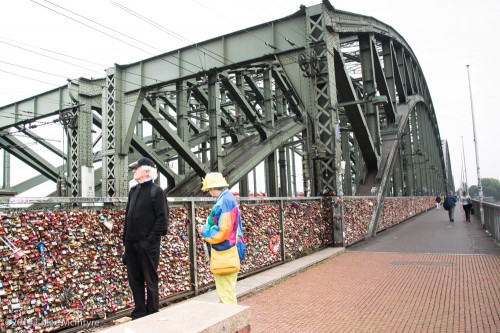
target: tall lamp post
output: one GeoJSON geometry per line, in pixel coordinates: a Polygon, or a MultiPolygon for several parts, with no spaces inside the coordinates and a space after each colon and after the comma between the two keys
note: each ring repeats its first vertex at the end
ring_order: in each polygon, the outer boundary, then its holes
{"type": "Polygon", "coordinates": [[[471,86],[469,69],[469,65],[466,65],[467,69],[468,77],[469,88],[471,108],[472,118],[473,132],[475,147],[476,162],[478,182],[479,197],[480,209],[480,221],[482,226],[484,227],[484,221],[483,198],[483,194],[480,173],[480,169],[478,149],[478,144],[476,136],[476,132],[474,112],[472,94],[471,86]]]}

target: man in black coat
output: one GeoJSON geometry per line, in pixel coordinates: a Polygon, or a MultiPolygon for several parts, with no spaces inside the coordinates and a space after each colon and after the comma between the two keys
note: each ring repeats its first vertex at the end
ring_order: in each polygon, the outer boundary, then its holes
{"type": "Polygon", "coordinates": [[[138,184],[131,188],[128,197],[123,237],[123,241],[125,248],[125,254],[124,259],[127,269],[129,284],[131,288],[135,305],[131,316],[133,320],[159,311],[158,275],[157,271],[159,263],[161,236],[166,234],[168,225],[168,207],[163,190],[152,181],[157,178],[157,170],[155,164],[148,157],[142,157],[128,167],[133,171],[134,179],[138,184]]]}

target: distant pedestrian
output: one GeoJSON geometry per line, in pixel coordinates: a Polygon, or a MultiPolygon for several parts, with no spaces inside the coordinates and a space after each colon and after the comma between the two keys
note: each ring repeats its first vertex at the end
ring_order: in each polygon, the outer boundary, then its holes
{"type": "Polygon", "coordinates": [[[443,206],[449,206],[448,213],[450,222],[454,222],[454,212],[456,204],[456,199],[452,191],[449,191],[448,194],[445,199],[444,202],[443,206]]]}
{"type": "Polygon", "coordinates": [[[470,222],[471,210],[473,206],[472,203],[470,196],[468,195],[466,191],[463,191],[462,194],[461,199],[462,207],[465,213],[467,223],[468,222],[470,222]]]}
{"type": "Polygon", "coordinates": [[[435,199],[436,203],[436,208],[439,210],[440,209],[441,197],[439,194],[435,199]]]}

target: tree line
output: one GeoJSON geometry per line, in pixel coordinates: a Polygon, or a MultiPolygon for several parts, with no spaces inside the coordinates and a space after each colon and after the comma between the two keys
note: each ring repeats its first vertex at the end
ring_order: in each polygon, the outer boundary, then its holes
{"type": "MultiPolygon", "coordinates": [[[[493,197],[496,201],[500,201],[500,182],[498,179],[490,178],[481,178],[481,181],[483,192],[484,197],[493,197]]],[[[477,185],[473,185],[469,187],[469,194],[472,198],[479,195],[479,190],[477,185]]]]}

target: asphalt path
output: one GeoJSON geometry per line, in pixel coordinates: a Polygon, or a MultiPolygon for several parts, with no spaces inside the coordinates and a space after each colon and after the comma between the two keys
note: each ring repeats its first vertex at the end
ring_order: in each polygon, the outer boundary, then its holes
{"type": "Polygon", "coordinates": [[[449,222],[447,210],[441,209],[432,209],[406,221],[379,233],[375,236],[355,244],[345,250],[350,251],[387,252],[409,253],[460,254],[477,254],[500,255],[500,246],[481,225],[476,215],[473,215],[470,223],[465,221],[465,215],[461,207],[457,206],[455,210],[455,222],[449,222]]]}

